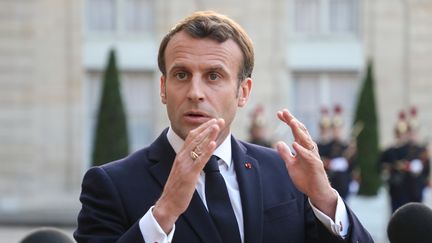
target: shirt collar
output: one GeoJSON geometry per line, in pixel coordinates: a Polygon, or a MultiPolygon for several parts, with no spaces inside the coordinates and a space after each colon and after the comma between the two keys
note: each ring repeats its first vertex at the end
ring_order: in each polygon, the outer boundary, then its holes
{"type": "MultiPolygon", "coordinates": [[[[230,167],[232,163],[231,139],[231,133],[229,133],[227,137],[224,140],[216,149],[213,153],[213,155],[215,155],[222,159],[225,164],[226,164],[228,168],[230,167]]],[[[177,155],[184,143],[184,140],[177,135],[172,129],[170,126],[167,133],[167,138],[170,144],[173,148],[177,155]]]]}

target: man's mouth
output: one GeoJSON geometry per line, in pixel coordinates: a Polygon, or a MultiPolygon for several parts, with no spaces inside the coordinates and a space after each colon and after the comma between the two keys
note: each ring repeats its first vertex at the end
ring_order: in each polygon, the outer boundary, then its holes
{"type": "Polygon", "coordinates": [[[187,121],[195,123],[202,123],[210,119],[212,117],[207,114],[203,112],[197,111],[189,111],[191,112],[186,112],[184,117],[187,121]]]}
{"type": "Polygon", "coordinates": [[[209,117],[209,115],[203,112],[197,111],[191,111],[186,113],[187,116],[200,117],[209,117]]]}

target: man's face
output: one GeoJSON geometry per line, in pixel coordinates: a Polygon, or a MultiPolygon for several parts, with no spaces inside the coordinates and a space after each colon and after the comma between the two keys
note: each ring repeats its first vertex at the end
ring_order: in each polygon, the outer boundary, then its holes
{"type": "Polygon", "coordinates": [[[183,31],[178,32],[169,42],[165,51],[166,76],[161,77],[160,93],[162,102],[166,105],[172,129],[184,140],[190,131],[212,118],[221,118],[225,119],[225,125],[218,138],[219,143],[228,135],[230,125],[234,119],[237,108],[246,105],[252,84],[252,79],[244,79],[238,88],[238,75],[243,57],[239,46],[232,40],[228,40],[222,43],[217,42],[208,38],[200,39],[193,38],[183,31]]]}

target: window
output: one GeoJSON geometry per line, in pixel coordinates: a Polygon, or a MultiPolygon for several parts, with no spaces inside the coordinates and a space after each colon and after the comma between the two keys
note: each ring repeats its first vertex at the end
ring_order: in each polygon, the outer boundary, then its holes
{"type": "Polygon", "coordinates": [[[320,22],[319,20],[320,16],[320,0],[296,0],[295,5],[295,28],[296,32],[315,33],[319,31],[320,27],[319,28],[320,22]]]}
{"type": "Polygon", "coordinates": [[[330,0],[329,16],[330,18],[329,31],[333,33],[355,33],[357,30],[356,26],[358,17],[357,12],[358,7],[357,5],[357,1],[353,0],[330,0]]]}
{"type": "Polygon", "coordinates": [[[89,31],[113,31],[115,28],[115,21],[116,17],[115,15],[116,11],[115,0],[87,0],[87,10],[86,14],[88,27],[89,31]]]}
{"type": "Polygon", "coordinates": [[[152,13],[154,12],[152,4],[150,1],[142,0],[126,0],[126,4],[124,9],[125,23],[125,28],[127,31],[140,32],[145,32],[143,31],[149,32],[153,31],[152,26],[148,24],[154,22],[153,18],[156,17],[152,13]]]}
{"type": "Polygon", "coordinates": [[[358,24],[358,0],[294,0],[294,31],[299,34],[315,35],[326,34],[356,34],[358,30],[357,26],[358,24]]]}
{"type": "Polygon", "coordinates": [[[303,122],[308,129],[312,137],[317,138],[319,134],[318,127],[320,116],[320,111],[322,107],[326,107],[332,112],[335,105],[339,105],[342,107],[344,124],[344,134],[347,139],[353,121],[353,117],[358,88],[358,75],[355,73],[321,72],[323,73],[313,72],[310,73],[298,73],[294,74],[294,106],[296,110],[294,111],[299,120],[303,122]]]}
{"type": "MultiPolygon", "coordinates": [[[[126,71],[122,71],[120,78],[121,82],[121,89],[122,97],[127,118],[130,152],[140,149],[147,145],[154,139],[153,128],[154,121],[152,120],[154,95],[155,88],[153,88],[154,82],[152,72],[136,71],[137,72],[126,71]]],[[[87,71],[86,76],[87,81],[86,84],[85,103],[87,108],[86,115],[86,152],[90,157],[91,153],[93,139],[97,116],[97,112],[100,100],[101,90],[101,82],[103,75],[102,71],[87,71]]]]}
{"type": "Polygon", "coordinates": [[[153,117],[155,106],[153,103],[155,95],[159,95],[159,93],[155,92],[152,72],[125,72],[122,76],[123,80],[123,85],[122,94],[124,98],[126,110],[128,115],[128,128],[131,152],[142,148],[153,140],[153,117]]]}
{"type": "Polygon", "coordinates": [[[87,30],[92,33],[148,33],[154,31],[154,23],[155,17],[154,12],[154,0],[86,0],[86,20],[87,30]]]}

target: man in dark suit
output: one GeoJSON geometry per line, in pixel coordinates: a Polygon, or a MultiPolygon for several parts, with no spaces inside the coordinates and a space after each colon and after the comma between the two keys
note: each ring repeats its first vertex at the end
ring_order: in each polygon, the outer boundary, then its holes
{"type": "Polygon", "coordinates": [[[286,110],[278,112],[277,117],[291,128],[295,139],[293,146],[297,156],[293,156],[286,143],[278,142],[277,151],[237,140],[231,134],[230,128],[238,107],[243,107],[247,103],[252,86],[252,73],[254,58],[252,42],[242,28],[228,17],[212,12],[197,12],[177,24],[163,39],[159,51],[158,62],[161,73],[160,94],[162,103],[166,105],[170,126],[149,146],[121,160],[90,169],[83,178],[81,198],[82,208],[78,218],[78,227],[73,237],[79,242],[219,242],[294,242],[373,242],[370,236],[329,183],[315,144],[304,126],[286,110]]]}

